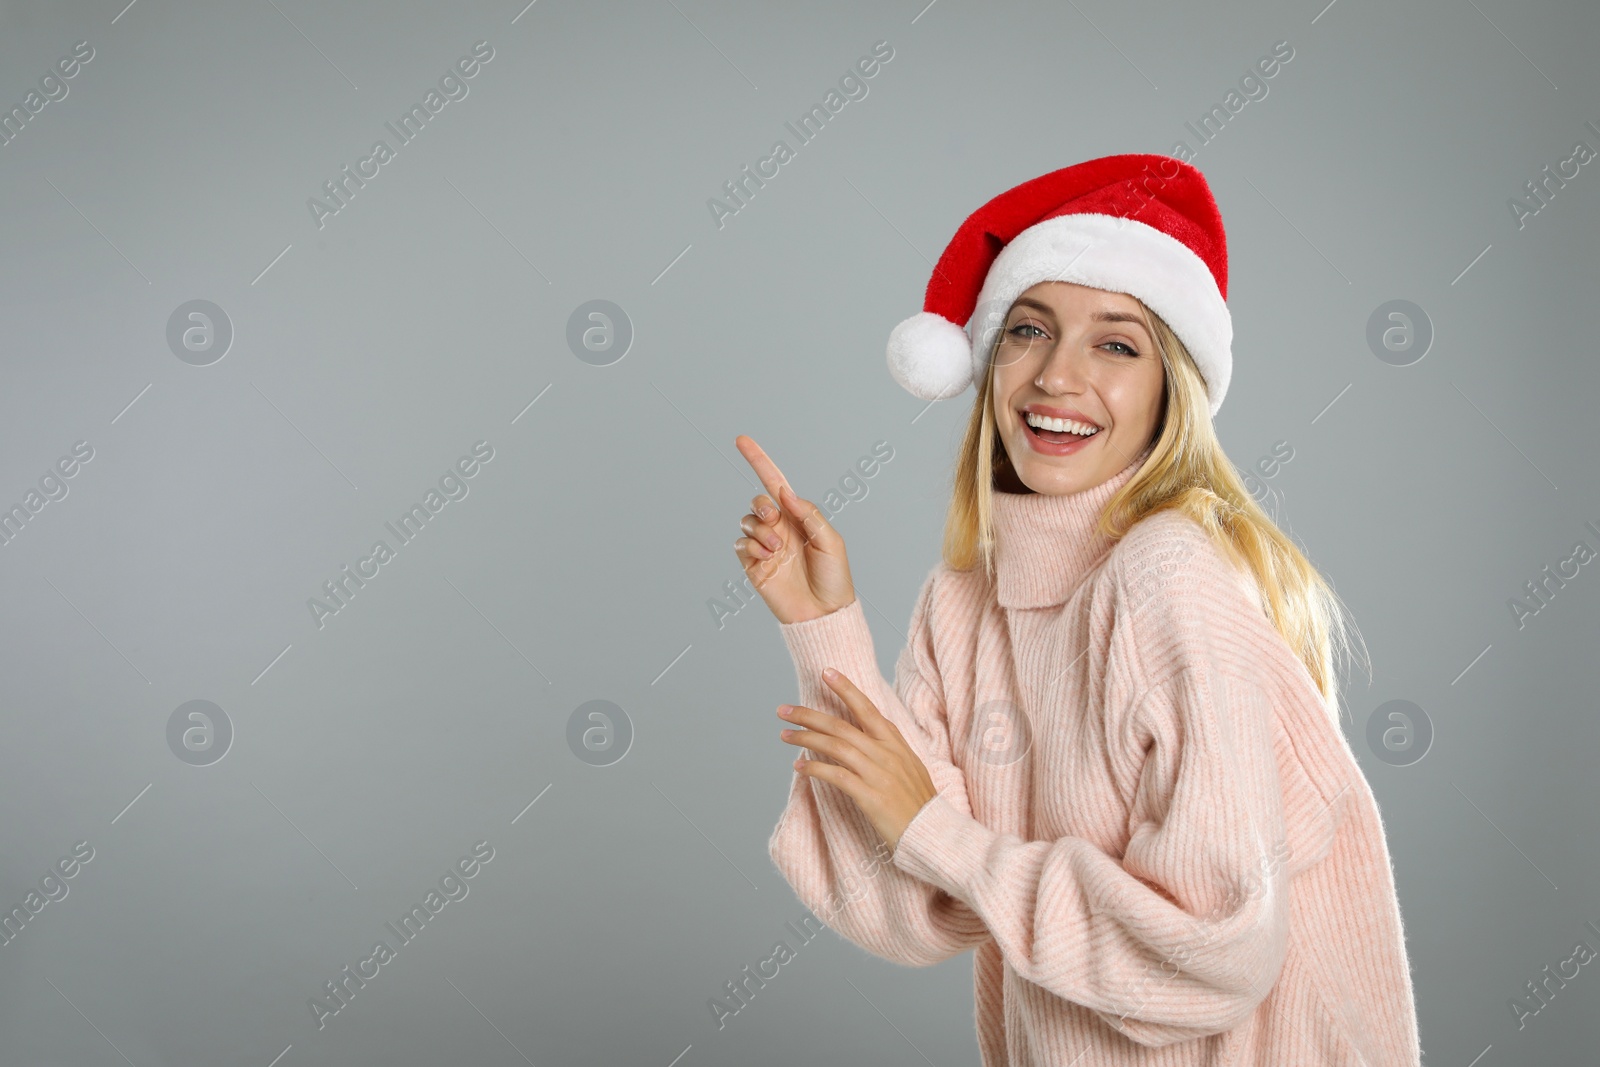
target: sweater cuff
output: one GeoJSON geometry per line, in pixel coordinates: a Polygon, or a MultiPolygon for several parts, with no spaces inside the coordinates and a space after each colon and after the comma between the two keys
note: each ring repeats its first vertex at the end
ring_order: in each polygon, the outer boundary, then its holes
{"type": "Polygon", "coordinates": [[[793,623],[780,623],[780,631],[793,661],[799,671],[803,685],[813,684],[827,691],[820,678],[821,669],[831,665],[861,687],[864,679],[858,676],[863,668],[877,669],[871,633],[865,618],[861,602],[858,596],[849,605],[817,618],[793,623]]]}
{"type": "Polygon", "coordinates": [[[898,869],[938,888],[970,905],[972,901],[966,879],[970,873],[982,870],[995,832],[977,820],[961,812],[940,792],[926,802],[903,831],[894,851],[892,861],[898,869]]]}

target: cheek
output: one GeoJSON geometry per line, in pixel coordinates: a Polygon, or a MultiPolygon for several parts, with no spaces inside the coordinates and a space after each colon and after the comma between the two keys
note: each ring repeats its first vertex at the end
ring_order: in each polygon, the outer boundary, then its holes
{"type": "Polygon", "coordinates": [[[1159,362],[1153,365],[1152,371],[1147,377],[1143,384],[1143,396],[1144,402],[1153,420],[1158,416],[1165,392],[1166,384],[1164,367],[1159,362]]]}
{"type": "Polygon", "coordinates": [[[1037,375],[1038,369],[1035,365],[1040,361],[1032,346],[1003,343],[993,353],[994,379],[997,395],[1004,397],[1014,394],[1018,387],[1037,375]]]}
{"type": "Polygon", "coordinates": [[[993,393],[997,408],[1009,409],[1009,405],[1016,400],[1018,393],[1032,382],[1040,374],[1037,362],[1026,354],[1015,351],[1002,351],[996,355],[996,362],[993,372],[993,393]]]}
{"type": "Polygon", "coordinates": [[[1011,400],[1015,392],[1015,384],[1005,367],[995,367],[991,383],[991,403],[992,413],[998,428],[1004,430],[1011,400]]]}
{"type": "Polygon", "coordinates": [[[1158,363],[1138,374],[1128,375],[1109,385],[1102,395],[1114,418],[1126,423],[1153,421],[1158,413],[1164,388],[1164,371],[1158,363]]]}

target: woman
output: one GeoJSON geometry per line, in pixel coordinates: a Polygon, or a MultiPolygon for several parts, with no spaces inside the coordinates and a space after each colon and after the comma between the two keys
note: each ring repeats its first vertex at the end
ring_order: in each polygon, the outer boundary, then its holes
{"type": "Polygon", "coordinates": [[[922,585],[892,688],[882,677],[839,534],[747,436],[737,442],[771,494],[755,497],[736,553],[777,620],[797,671],[801,704],[780,707],[785,742],[804,748],[768,852],[803,902],[850,941],[886,959],[921,967],[973,948],[977,1035],[984,1065],[1419,1065],[1420,1049],[1400,914],[1378,807],[1339,728],[1335,650],[1346,651],[1337,597],[1302,554],[1247,494],[1211,426],[1231,373],[1224,231],[1209,189],[1199,171],[1168,157],[1124,154],[1067,167],[1000,194],[968,219],[939,260],[921,312],[894,329],[888,353],[894,379],[924,400],[952,396],[974,381],[978,392],[954,479],[942,558],[922,585]]]}

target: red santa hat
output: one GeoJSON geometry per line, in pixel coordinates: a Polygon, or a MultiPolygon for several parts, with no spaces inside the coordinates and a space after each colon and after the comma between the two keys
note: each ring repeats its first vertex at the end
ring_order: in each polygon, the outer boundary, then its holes
{"type": "Polygon", "coordinates": [[[1121,154],[1090,160],[1031,179],[994,197],[966,219],[942,253],[926,289],[923,311],[900,322],[889,336],[887,355],[891,375],[902,387],[923,400],[938,400],[958,395],[984,373],[994,330],[1002,326],[1013,301],[1036,283],[1057,280],[1133,295],[1144,302],[1174,330],[1194,359],[1206,383],[1212,417],[1219,409],[1231,376],[1231,317],[1226,304],[1227,274],[1225,235],[1220,213],[1204,176],[1194,166],[1161,154],[1121,154]]]}

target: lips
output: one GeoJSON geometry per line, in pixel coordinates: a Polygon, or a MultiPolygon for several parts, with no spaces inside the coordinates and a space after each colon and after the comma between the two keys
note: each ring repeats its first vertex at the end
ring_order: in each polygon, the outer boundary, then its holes
{"type": "Polygon", "coordinates": [[[1035,453],[1048,456],[1066,456],[1088,447],[1107,431],[1101,429],[1087,436],[1065,431],[1036,430],[1024,421],[1022,425],[1031,448],[1035,453]]]}
{"type": "Polygon", "coordinates": [[[1030,435],[1038,440],[1056,444],[1077,441],[1086,441],[1099,435],[1102,431],[1097,431],[1093,434],[1081,434],[1071,431],[1056,431],[1035,427],[1024,423],[1023,427],[1030,435]]]}
{"type": "Polygon", "coordinates": [[[1043,439],[1050,440],[1064,440],[1068,434],[1080,437],[1092,437],[1104,432],[1104,428],[1089,420],[1077,415],[1058,415],[1051,411],[1042,411],[1030,408],[1019,410],[1017,419],[1023,428],[1036,436],[1045,435],[1043,439]],[[1064,421],[1091,428],[1091,432],[1087,434],[1078,433],[1072,430],[1047,430],[1034,428],[1029,422],[1029,415],[1036,417],[1042,417],[1064,421]]]}
{"type": "Polygon", "coordinates": [[[1018,417],[1025,422],[1027,414],[1033,414],[1054,419],[1065,419],[1085,424],[1091,426],[1099,427],[1099,425],[1082,413],[1074,409],[1041,404],[1029,404],[1022,408],[1017,410],[1018,417]]]}

